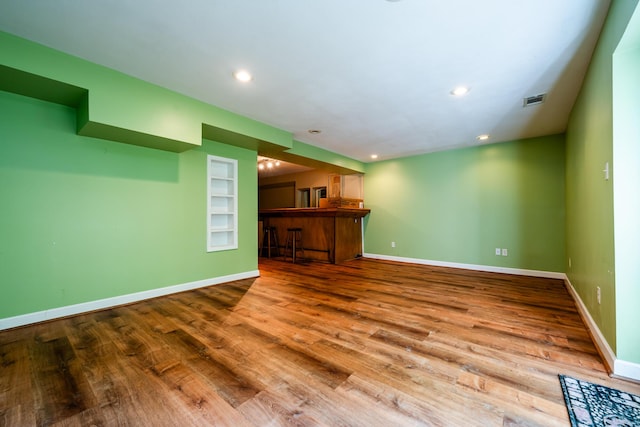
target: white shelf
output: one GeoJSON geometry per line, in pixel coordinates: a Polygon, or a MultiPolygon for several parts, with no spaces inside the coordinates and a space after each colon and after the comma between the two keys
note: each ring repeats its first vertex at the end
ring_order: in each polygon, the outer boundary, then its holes
{"type": "Polygon", "coordinates": [[[216,251],[233,249],[237,249],[237,243],[235,240],[235,230],[230,231],[219,231],[209,233],[209,244],[216,248],[210,251],[216,251]]]}
{"type": "Polygon", "coordinates": [[[208,156],[210,160],[209,163],[209,176],[216,179],[227,179],[235,181],[237,178],[237,161],[233,159],[229,159],[213,156],[208,156]]]}
{"type": "Polygon", "coordinates": [[[207,230],[207,248],[209,252],[222,250],[237,249],[237,160],[224,158],[210,155],[207,159],[208,167],[207,230]]]}

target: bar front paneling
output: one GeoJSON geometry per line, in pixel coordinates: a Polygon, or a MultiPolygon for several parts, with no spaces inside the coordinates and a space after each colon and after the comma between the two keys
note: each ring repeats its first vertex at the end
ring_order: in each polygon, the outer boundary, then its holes
{"type": "Polygon", "coordinates": [[[304,253],[304,258],[334,263],[339,263],[362,256],[362,220],[370,211],[369,209],[335,208],[282,208],[260,210],[259,215],[264,227],[275,226],[281,252],[283,252],[287,236],[287,229],[297,227],[302,228],[302,238],[304,253]]]}

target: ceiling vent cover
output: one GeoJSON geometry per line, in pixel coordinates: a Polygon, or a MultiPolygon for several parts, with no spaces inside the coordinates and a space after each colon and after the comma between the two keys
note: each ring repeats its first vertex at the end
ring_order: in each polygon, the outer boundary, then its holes
{"type": "Polygon", "coordinates": [[[537,105],[544,103],[544,102],[546,98],[546,93],[544,94],[540,94],[533,96],[527,97],[523,99],[523,107],[527,107],[537,105]]]}

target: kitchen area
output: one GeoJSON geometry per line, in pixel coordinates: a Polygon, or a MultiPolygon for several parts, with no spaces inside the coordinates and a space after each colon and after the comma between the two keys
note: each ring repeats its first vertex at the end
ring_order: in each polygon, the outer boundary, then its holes
{"type": "Polygon", "coordinates": [[[260,256],[279,258],[290,262],[311,261],[342,263],[362,256],[363,252],[363,220],[371,211],[364,206],[363,181],[363,174],[343,175],[286,163],[271,159],[259,158],[258,166],[259,188],[258,248],[260,256]]]}

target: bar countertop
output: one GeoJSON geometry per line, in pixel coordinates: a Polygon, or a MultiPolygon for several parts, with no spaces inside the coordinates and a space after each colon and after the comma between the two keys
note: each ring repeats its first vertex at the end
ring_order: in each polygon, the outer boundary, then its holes
{"type": "Polygon", "coordinates": [[[356,217],[358,218],[363,217],[370,213],[370,209],[360,208],[278,208],[274,209],[265,209],[259,210],[259,216],[288,217],[298,216],[302,217],[306,216],[311,217],[356,217]]]}

